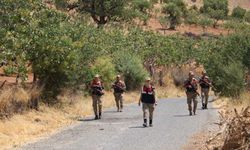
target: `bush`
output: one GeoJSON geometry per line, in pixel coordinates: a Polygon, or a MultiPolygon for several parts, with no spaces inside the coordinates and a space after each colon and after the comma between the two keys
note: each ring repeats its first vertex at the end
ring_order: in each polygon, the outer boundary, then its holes
{"type": "Polygon", "coordinates": [[[198,12],[192,9],[193,10],[189,10],[185,19],[185,23],[192,25],[193,24],[198,24],[198,14],[199,16],[198,12]]]}
{"type": "Polygon", "coordinates": [[[240,96],[245,87],[244,81],[245,79],[245,73],[244,66],[239,62],[231,62],[227,65],[219,65],[220,63],[216,62],[219,64],[212,66],[206,66],[206,69],[213,80],[214,91],[220,93],[221,96],[236,97],[240,96]]]}
{"type": "Polygon", "coordinates": [[[203,17],[199,18],[198,23],[201,27],[202,26],[203,29],[203,33],[205,33],[207,28],[208,27],[212,25],[213,24],[213,20],[205,16],[201,16],[203,17]]]}
{"type": "Polygon", "coordinates": [[[148,75],[142,64],[142,63],[141,59],[137,56],[133,54],[126,52],[122,52],[115,54],[115,57],[114,62],[116,66],[117,71],[122,74],[123,74],[126,86],[127,86],[127,90],[133,90],[138,88],[141,86],[145,79],[148,75]]]}
{"type": "Polygon", "coordinates": [[[250,11],[248,11],[245,13],[244,20],[250,23],[250,11]]]}
{"type": "Polygon", "coordinates": [[[215,19],[214,26],[215,27],[216,27],[218,20],[224,19],[228,14],[229,11],[228,6],[228,0],[204,0],[204,4],[202,8],[201,7],[201,12],[206,14],[210,16],[211,18],[215,19]]]}
{"type": "Polygon", "coordinates": [[[115,69],[115,65],[112,63],[112,59],[110,57],[102,56],[98,58],[97,58],[94,64],[91,68],[91,69],[94,74],[98,74],[101,75],[101,78],[104,83],[105,89],[109,89],[111,88],[110,84],[115,78],[116,73],[115,69]]]}
{"type": "Polygon", "coordinates": [[[232,17],[240,19],[243,19],[245,15],[246,11],[246,10],[238,6],[239,7],[234,8],[232,13],[232,17]]]}

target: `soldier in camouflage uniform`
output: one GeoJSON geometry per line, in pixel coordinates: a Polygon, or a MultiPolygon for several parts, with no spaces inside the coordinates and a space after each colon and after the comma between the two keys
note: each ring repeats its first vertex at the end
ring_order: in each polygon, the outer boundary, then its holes
{"type": "Polygon", "coordinates": [[[152,79],[148,78],[147,77],[145,85],[142,87],[140,99],[138,104],[141,105],[141,101],[142,103],[143,117],[144,121],[143,126],[146,127],[147,127],[147,114],[149,111],[149,126],[152,127],[153,125],[153,114],[155,107],[155,105],[157,105],[155,89],[151,84],[150,82],[151,80],[152,79]]]}
{"type": "Polygon", "coordinates": [[[209,92],[211,84],[211,81],[210,81],[208,76],[207,75],[205,71],[204,72],[203,70],[202,75],[199,81],[199,82],[201,89],[202,106],[202,109],[207,109],[207,107],[209,96],[209,92]]]}
{"type": "Polygon", "coordinates": [[[189,73],[189,78],[184,82],[184,86],[186,89],[187,101],[189,113],[190,116],[192,116],[192,114],[196,115],[197,103],[198,103],[197,99],[197,95],[199,95],[198,91],[197,93],[198,84],[197,86],[197,81],[194,77],[194,74],[191,70],[189,73]],[[192,104],[193,102],[193,106],[192,108],[192,104]]]}
{"type": "Polygon", "coordinates": [[[93,108],[95,115],[95,119],[101,119],[102,115],[102,95],[104,95],[104,88],[102,83],[100,79],[100,77],[97,73],[94,78],[92,82],[91,81],[92,96],[93,104],[93,108]]]}
{"type": "Polygon", "coordinates": [[[114,95],[116,103],[117,108],[117,112],[122,112],[123,108],[123,93],[124,93],[126,88],[125,84],[121,79],[120,75],[117,75],[116,80],[113,84],[112,86],[114,90],[114,95]]]}

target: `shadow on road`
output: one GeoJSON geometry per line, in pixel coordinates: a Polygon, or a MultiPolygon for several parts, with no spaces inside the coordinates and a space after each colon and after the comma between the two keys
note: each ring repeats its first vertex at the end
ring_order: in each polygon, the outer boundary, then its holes
{"type": "Polygon", "coordinates": [[[191,115],[185,114],[181,115],[174,115],[174,117],[189,117],[191,115]]]}
{"type": "Polygon", "coordinates": [[[93,118],[89,118],[83,119],[85,118],[81,118],[77,120],[80,121],[86,122],[91,121],[95,121],[95,119],[93,118]]]}
{"type": "Polygon", "coordinates": [[[104,111],[104,113],[120,113],[114,110],[110,110],[108,111],[104,111]]]}
{"type": "Polygon", "coordinates": [[[144,128],[146,127],[140,126],[132,126],[134,127],[129,127],[129,129],[135,129],[144,128]]]}

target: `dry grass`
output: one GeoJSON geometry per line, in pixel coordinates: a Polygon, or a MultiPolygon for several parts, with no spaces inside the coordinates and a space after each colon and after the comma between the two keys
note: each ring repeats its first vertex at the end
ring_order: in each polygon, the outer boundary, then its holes
{"type": "Polygon", "coordinates": [[[24,88],[17,87],[13,87],[5,90],[0,93],[0,118],[9,117],[13,115],[15,113],[20,113],[27,109],[29,100],[30,100],[30,94],[27,93],[29,92],[23,89],[24,88]]]}
{"type": "MultiPolygon", "coordinates": [[[[47,136],[59,131],[58,129],[77,123],[79,119],[89,116],[93,114],[92,105],[92,101],[91,97],[85,97],[83,93],[78,91],[74,92],[71,90],[65,90],[62,95],[58,96],[60,103],[55,106],[51,107],[47,106],[43,104],[40,104],[39,111],[32,110],[30,111],[25,111],[21,114],[17,114],[12,117],[8,119],[0,120],[0,142],[1,148],[10,149],[14,147],[17,147],[28,142],[32,142],[39,139],[39,137],[47,136]]],[[[8,89],[7,91],[3,91],[0,95],[1,100],[0,106],[8,106],[8,101],[6,98],[2,100],[3,97],[14,97],[26,103],[33,97],[37,97],[39,94],[39,90],[34,89],[28,91],[29,95],[26,90],[20,89],[8,89]],[[2,102],[5,105],[1,105],[2,102]]],[[[159,98],[168,97],[175,97],[184,96],[184,92],[179,89],[176,89],[171,78],[171,74],[166,74],[164,78],[165,86],[163,87],[157,87],[157,94],[159,98]]],[[[138,91],[125,93],[124,98],[125,104],[136,103],[138,102],[140,94],[139,89],[138,91]]],[[[114,107],[115,105],[114,97],[112,92],[106,92],[103,98],[103,104],[104,108],[114,107]]]]}
{"type": "MultiPolygon", "coordinates": [[[[61,103],[56,107],[49,107],[45,105],[40,106],[39,111],[31,110],[33,111],[26,112],[21,115],[19,114],[13,116],[12,118],[3,120],[0,121],[0,142],[1,148],[6,149],[10,149],[14,147],[19,146],[27,142],[31,142],[40,137],[48,136],[55,132],[59,129],[67,126],[73,124],[77,123],[78,119],[91,115],[92,115],[92,102],[91,97],[84,97],[82,93],[78,93],[73,95],[72,94],[59,96],[61,103]]],[[[103,98],[103,102],[104,108],[112,107],[115,106],[114,98],[112,92],[107,92],[103,98]]],[[[129,103],[138,102],[139,96],[139,92],[133,92],[127,93],[124,96],[125,103],[129,103]]]]}

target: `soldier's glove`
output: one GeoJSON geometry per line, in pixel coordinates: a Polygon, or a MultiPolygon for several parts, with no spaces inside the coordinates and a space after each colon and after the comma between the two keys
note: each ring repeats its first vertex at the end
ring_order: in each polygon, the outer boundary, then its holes
{"type": "Polygon", "coordinates": [[[157,104],[159,103],[155,102],[155,106],[159,105],[157,104]]]}

